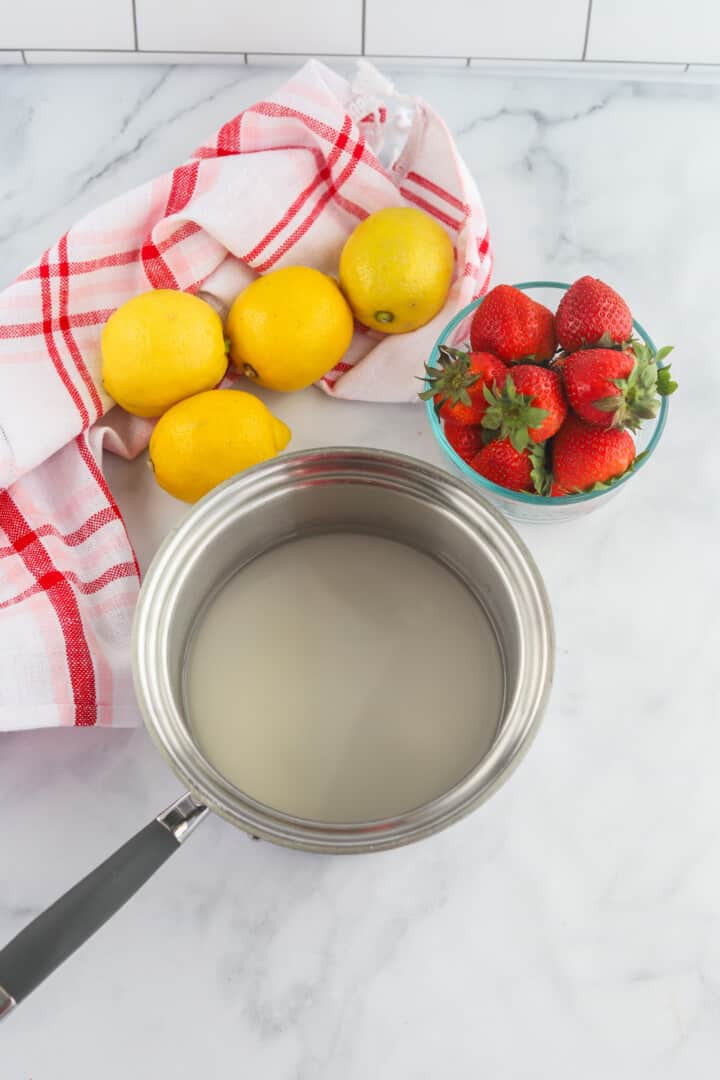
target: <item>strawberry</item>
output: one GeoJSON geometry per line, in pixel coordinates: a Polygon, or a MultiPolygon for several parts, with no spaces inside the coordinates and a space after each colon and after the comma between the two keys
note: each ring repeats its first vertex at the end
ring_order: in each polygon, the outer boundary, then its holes
{"type": "Polygon", "coordinates": [[[482,422],[484,428],[498,431],[500,438],[508,438],[516,450],[522,451],[532,442],[539,443],[553,436],[561,426],[567,413],[567,406],[562,386],[562,378],[558,372],[532,364],[515,366],[508,376],[501,391],[484,390],[488,407],[482,422]]]}
{"type": "Polygon", "coordinates": [[[507,362],[530,361],[541,363],[552,357],[556,347],[554,320],[552,312],[517,288],[507,285],[499,285],[490,291],[475,312],[472,320],[470,334],[471,345],[474,350],[491,352],[507,362]]]}
{"type": "Polygon", "coordinates": [[[551,495],[565,495],[605,487],[630,469],[635,461],[635,447],[633,439],[627,431],[618,429],[602,429],[588,425],[571,412],[554,439],[552,451],[552,470],[553,480],[551,495]]]}
{"type": "Polygon", "coordinates": [[[559,343],[566,352],[573,352],[585,346],[623,344],[629,340],[632,334],[632,317],[629,307],[618,293],[605,283],[589,276],[584,276],[571,285],[560,301],[555,318],[555,327],[559,343]]]}
{"type": "Polygon", "coordinates": [[[475,425],[480,424],[487,409],[487,403],[483,393],[485,386],[503,385],[507,371],[506,365],[495,356],[484,352],[467,352],[440,345],[437,367],[426,365],[426,372],[429,388],[419,395],[422,400],[433,398],[438,416],[448,422],[475,425]]]}
{"type": "Polygon", "coordinates": [[[497,485],[516,491],[546,493],[548,482],[544,466],[544,447],[534,446],[518,451],[507,438],[489,442],[473,459],[470,464],[479,473],[497,485]]]}
{"type": "Polygon", "coordinates": [[[444,433],[447,440],[455,451],[464,461],[469,463],[481,449],[484,444],[482,427],[462,423],[446,422],[444,426],[444,433]]]}
{"type": "Polygon", "coordinates": [[[636,432],[644,420],[655,418],[659,407],[660,397],[672,393],[678,385],[671,380],[669,367],[659,368],[657,364],[669,354],[671,347],[662,348],[656,355],[645,343],[632,342],[632,351],[601,348],[582,350],[568,356],[564,365],[563,372],[567,397],[575,412],[588,423],[603,428],[627,428],[636,432]]]}

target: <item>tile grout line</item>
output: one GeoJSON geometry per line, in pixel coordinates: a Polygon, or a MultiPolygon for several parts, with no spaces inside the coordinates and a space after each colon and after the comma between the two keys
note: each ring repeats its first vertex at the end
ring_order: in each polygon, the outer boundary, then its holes
{"type": "Polygon", "coordinates": [[[361,7],[361,55],[364,56],[366,49],[366,0],[362,0],[361,7]]]}
{"type": "MultiPolygon", "coordinates": [[[[528,65],[541,66],[552,65],[559,67],[570,64],[583,65],[589,68],[597,65],[651,67],[663,67],[678,68],[686,66],[685,62],[677,61],[642,60],[628,59],[590,59],[584,60],[565,57],[539,57],[525,56],[521,57],[505,56],[500,57],[494,56],[474,56],[470,58],[472,63],[496,65],[506,64],[519,66],[528,65]]],[[[403,57],[403,59],[433,59],[433,57],[403,57]]],[[[705,64],[705,66],[714,67],[719,66],[714,64],[705,64]]],[[[439,59],[456,59],[451,57],[439,59]]],[[[695,63],[694,66],[703,66],[695,63]]]]}
{"type": "Polygon", "coordinates": [[[139,48],[138,37],[137,21],[136,4],[136,0],[132,0],[132,12],[133,24],[134,44],[134,48],[136,52],[139,48]]]}
{"type": "MultiPolygon", "coordinates": [[[[500,71],[504,65],[546,67],[562,68],[567,64],[579,64],[590,69],[596,66],[601,69],[608,65],[612,67],[649,68],[654,67],[680,69],[686,74],[692,67],[696,69],[716,69],[719,65],[707,62],[653,61],[624,59],[604,60],[573,60],[566,58],[501,57],[468,57],[407,55],[399,57],[388,54],[373,54],[374,59],[391,61],[395,59],[422,62],[426,60],[463,61],[463,67],[483,66],[487,64],[500,71]]],[[[186,49],[182,50],[144,49],[138,46],[137,48],[56,48],[4,50],[0,48],[0,59],[4,52],[19,52],[23,63],[29,65],[28,52],[43,54],[61,53],[92,54],[124,54],[128,56],[150,54],[161,56],[165,53],[173,55],[225,56],[236,58],[242,63],[249,63],[249,57],[286,56],[289,60],[310,55],[306,53],[276,53],[186,49]]],[[[363,54],[351,53],[325,53],[328,59],[354,59],[363,54]]],[[[592,7],[593,0],[589,0],[589,6],[592,7]]]]}
{"type": "Polygon", "coordinates": [[[588,5],[586,23],[583,50],[581,59],[584,61],[587,57],[587,53],[593,5],[593,0],[588,0],[588,5]]]}
{"type": "MultiPolygon", "coordinates": [[[[148,49],[140,47],[136,48],[72,48],[64,47],[45,47],[41,49],[31,49],[27,51],[46,53],[75,53],[94,54],[113,53],[130,55],[135,52],[141,54],[168,54],[233,56],[240,57],[251,55],[262,56],[266,55],[295,57],[310,56],[310,53],[292,52],[283,53],[267,52],[260,52],[246,53],[235,50],[189,49],[148,49]]],[[[341,58],[355,58],[360,54],[354,53],[321,53],[318,55],[341,58]]],[[[0,56],[5,52],[14,52],[23,50],[0,49],[0,56]]]]}

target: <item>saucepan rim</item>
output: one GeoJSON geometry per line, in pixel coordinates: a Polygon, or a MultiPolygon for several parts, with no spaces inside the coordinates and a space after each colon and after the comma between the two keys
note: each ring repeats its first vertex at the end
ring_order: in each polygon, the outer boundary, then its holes
{"type": "MultiPolygon", "coordinates": [[[[542,577],[527,547],[506,519],[470,484],[433,465],[395,452],[362,448],[332,447],[288,453],[235,476],[200,500],[162,543],[146,574],[135,613],[132,650],[134,686],[147,731],[166,760],[199,802],[250,834],[282,845],[316,852],[345,853],[378,851],[414,842],[439,831],[474,810],[505,781],[523,757],[537,731],[549,697],[553,677],[555,649],[552,613],[542,577]],[[482,536],[486,556],[495,560],[509,585],[522,631],[519,686],[506,704],[503,722],[488,753],[460,782],[429,803],[394,818],[350,824],[331,824],[292,817],[242,794],[207,762],[200,752],[174,700],[166,668],[173,604],[184,584],[189,552],[200,550],[216,532],[231,523],[233,510],[278,497],[302,483],[369,483],[391,488],[441,510],[454,525],[482,536]]],[[[292,537],[277,536],[279,544],[292,537]]]]}

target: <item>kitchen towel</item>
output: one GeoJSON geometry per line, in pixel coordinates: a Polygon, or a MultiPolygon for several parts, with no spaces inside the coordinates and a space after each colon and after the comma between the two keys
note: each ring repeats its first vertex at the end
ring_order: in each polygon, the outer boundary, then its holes
{"type": "Polygon", "coordinates": [[[110,202],[81,220],[0,296],[0,731],[52,725],[129,725],[138,720],[130,678],[130,629],[140,574],[124,524],[99,467],[103,448],[132,458],[146,446],[152,424],[125,415],[104,392],[100,379],[100,335],[105,320],[123,301],[150,288],[174,288],[201,294],[222,312],[242,288],[257,275],[284,265],[304,263],[334,274],[342,244],[355,225],[373,211],[391,205],[416,205],[444,224],[454,244],[457,270],[445,308],[430,324],[411,334],[385,337],[358,327],[348,354],[319,384],[331,396],[373,401],[413,401],[425,358],[444,323],[462,306],[488,288],[492,258],[484,211],[477,190],[442,119],[422,100],[398,95],[371,65],[363,63],[351,84],[317,61],[309,61],[277,94],[241,112],[178,168],[110,202]]]}

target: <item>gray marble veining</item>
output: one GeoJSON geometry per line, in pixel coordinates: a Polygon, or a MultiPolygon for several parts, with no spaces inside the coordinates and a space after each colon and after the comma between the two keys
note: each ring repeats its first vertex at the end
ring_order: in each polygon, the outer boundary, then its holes
{"type": "MultiPolygon", "coordinates": [[[[502,78],[474,71],[390,70],[401,89],[426,96],[444,114],[484,196],[497,257],[495,280],[568,279],[590,271],[615,283],[659,343],[674,342],[680,387],[657,458],[619,498],[592,517],[558,527],[523,530],[546,578],[556,616],[560,662],[549,716],[534,748],[511,783],[473,817],[424,844],[373,858],[323,859],[258,844],[213,819],[98,936],[24,1004],[0,1032],[1,1080],[124,1080],[128,1075],[219,1079],[241,1074],[271,1080],[432,1080],[442,1077],[687,1080],[715,1076],[720,1048],[720,723],[717,677],[720,501],[714,423],[718,422],[720,312],[717,301],[720,87],[502,78]]],[[[81,213],[181,160],[221,123],[282,81],[281,69],[245,68],[87,68],[0,70],[0,286],[4,285],[81,213]]],[[[142,732],[61,731],[0,735],[0,941],[7,937],[177,795],[178,786],[142,732]]],[[[419,408],[336,403],[310,390],[281,402],[297,447],[345,442],[388,447],[440,461],[419,408]]],[[[181,509],[154,486],[144,464],[109,461],[107,470],[144,563],[181,509]]]]}

